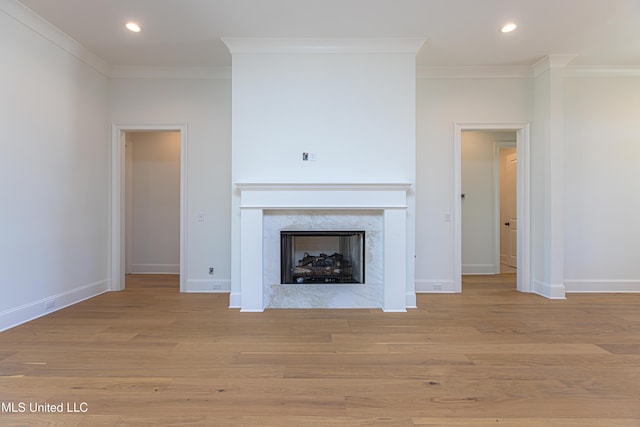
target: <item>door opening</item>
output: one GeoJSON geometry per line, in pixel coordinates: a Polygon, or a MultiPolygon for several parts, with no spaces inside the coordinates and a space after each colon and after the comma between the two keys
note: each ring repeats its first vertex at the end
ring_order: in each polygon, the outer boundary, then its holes
{"type": "Polygon", "coordinates": [[[180,255],[180,131],[126,131],[125,136],[125,274],[164,275],[179,275],[180,255]]]}
{"type": "Polygon", "coordinates": [[[111,241],[111,290],[117,291],[125,288],[125,273],[179,274],[180,292],[184,292],[186,233],[186,125],[114,125],[112,134],[111,241]],[[134,143],[142,160],[136,172],[134,157],[134,143]],[[165,226],[172,229],[158,232],[165,226]]]}
{"type": "MultiPolygon", "coordinates": [[[[529,145],[528,124],[456,124],[454,134],[454,290],[462,293],[462,274],[500,274],[502,270],[508,271],[506,261],[511,262],[516,273],[516,286],[519,291],[530,292],[530,275],[529,244],[530,239],[529,222],[529,145]],[[501,214],[499,150],[510,145],[517,154],[510,165],[512,170],[503,172],[515,175],[511,190],[515,193],[513,211],[509,214],[512,221],[503,219],[501,214]],[[509,244],[503,243],[502,228],[510,228],[504,236],[510,236],[509,244]],[[470,147],[463,147],[463,140],[472,135],[470,147]],[[511,254],[512,258],[502,256],[505,250],[511,254]],[[483,140],[487,145],[480,145],[483,140]]],[[[509,197],[503,195],[502,203],[507,202],[509,197]]]]}

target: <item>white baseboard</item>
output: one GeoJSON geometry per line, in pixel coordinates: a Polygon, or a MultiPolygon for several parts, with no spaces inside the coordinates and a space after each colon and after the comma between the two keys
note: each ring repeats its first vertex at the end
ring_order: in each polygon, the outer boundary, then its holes
{"type": "Polygon", "coordinates": [[[241,294],[238,292],[231,292],[230,295],[230,301],[229,308],[241,308],[241,294]]]}
{"type": "Polygon", "coordinates": [[[566,299],[565,295],[566,291],[564,284],[550,284],[541,282],[537,280],[532,280],[531,284],[532,286],[532,292],[549,299],[566,299]]]}
{"type": "Polygon", "coordinates": [[[131,274],[180,274],[180,264],[131,264],[131,274]]]}
{"type": "Polygon", "coordinates": [[[17,326],[69,306],[94,297],[110,290],[110,283],[108,279],[98,282],[80,287],[60,294],[54,295],[10,309],[0,312],[0,332],[17,326]]]}
{"type": "Polygon", "coordinates": [[[417,308],[417,304],[416,293],[414,292],[407,292],[406,295],[406,308],[417,308]]]}
{"type": "Polygon", "coordinates": [[[495,264],[462,264],[461,269],[462,267],[462,275],[490,275],[499,274],[500,270],[500,266],[496,266],[495,264]]]}
{"type": "Polygon", "coordinates": [[[189,293],[226,293],[230,292],[231,280],[227,279],[214,280],[204,279],[193,279],[191,280],[186,280],[184,292],[189,293]]]}
{"type": "Polygon", "coordinates": [[[636,293],[640,292],[640,280],[565,280],[564,283],[567,293],[636,293]]]}
{"type": "Polygon", "coordinates": [[[451,280],[424,280],[420,279],[415,282],[416,293],[455,293],[454,282],[451,280]]]}

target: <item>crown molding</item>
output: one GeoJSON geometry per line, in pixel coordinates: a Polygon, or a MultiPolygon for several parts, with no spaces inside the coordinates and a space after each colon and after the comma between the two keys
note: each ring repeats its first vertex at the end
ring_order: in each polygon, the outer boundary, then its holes
{"type": "Polygon", "coordinates": [[[485,66],[469,67],[465,66],[451,67],[433,67],[417,66],[416,78],[421,79],[498,79],[509,79],[507,78],[519,79],[534,78],[547,71],[553,68],[562,68],[564,78],[585,78],[640,77],[640,66],[634,67],[604,66],[571,66],[565,67],[561,66],[557,63],[553,67],[546,59],[542,62],[538,61],[536,64],[529,66],[485,66]]]}
{"type": "Polygon", "coordinates": [[[632,67],[607,66],[599,67],[593,67],[583,66],[581,67],[568,67],[565,72],[565,77],[574,78],[599,78],[622,77],[640,77],[640,66],[632,67]]]}
{"type": "Polygon", "coordinates": [[[104,75],[109,76],[111,68],[109,64],[62,31],[45,20],[33,11],[18,1],[14,0],[0,0],[0,10],[10,17],[24,25],[47,40],[104,75]]]}
{"type": "Polygon", "coordinates": [[[231,67],[159,67],[137,66],[113,66],[108,77],[124,79],[128,78],[135,79],[190,79],[213,80],[220,80],[231,79],[231,67]]]}
{"type": "Polygon", "coordinates": [[[472,78],[528,78],[532,77],[532,71],[530,66],[461,66],[445,67],[417,66],[416,78],[429,79],[472,78]]]}
{"type": "Polygon", "coordinates": [[[538,61],[532,65],[533,75],[535,78],[547,71],[558,68],[566,68],[571,61],[578,56],[575,54],[550,54],[545,56],[538,61]]]}
{"type": "Polygon", "coordinates": [[[289,54],[312,53],[322,53],[326,54],[337,53],[393,53],[416,54],[427,40],[423,38],[259,38],[223,37],[222,41],[226,44],[232,54],[267,54],[284,53],[289,54]]]}

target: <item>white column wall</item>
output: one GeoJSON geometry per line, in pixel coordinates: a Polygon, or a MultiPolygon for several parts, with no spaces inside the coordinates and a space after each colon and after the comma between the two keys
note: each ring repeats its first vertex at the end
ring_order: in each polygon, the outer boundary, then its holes
{"type": "Polygon", "coordinates": [[[532,132],[532,248],[532,291],[551,298],[565,298],[564,277],[564,264],[565,182],[564,111],[564,64],[556,64],[556,58],[547,58],[541,63],[545,69],[534,79],[534,118],[532,132]]]}
{"type": "MultiPolygon", "coordinates": [[[[233,55],[233,125],[232,182],[363,183],[406,182],[415,183],[415,50],[418,46],[414,40],[408,43],[414,51],[391,52],[349,51],[339,53],[302,47],[294,52],[273,50],[271,44],[266,51],[249,51],[245,40],[227,40],[233,55]],[[302,161],[302,152],[313,153],[314,161],[302,161]]],[[[240,231],[239,193],[234,192],[232,203],[232,289],[231,306],[238,306],[240,289],[240,231]]],[[[408,193],[406,285],[408,291],[413,293],[414,261],[415,200],[413,188],[408,193]]],[[[273,41],[249,40],[260,50],[262,43],[274,44],[273,41]]],[[[333,39],[332,43],[340,47],[340,42],[333,39]]]]}

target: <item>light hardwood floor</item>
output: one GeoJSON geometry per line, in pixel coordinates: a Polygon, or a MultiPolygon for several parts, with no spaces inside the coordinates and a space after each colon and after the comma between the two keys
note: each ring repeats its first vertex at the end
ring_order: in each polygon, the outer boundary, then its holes
{"type": "Polygon", "coordinates": [[[419,294],[417,308],[404,313],[384,313],[379,310],[268,310],[263,313],[244,313],[228,308],[227,294],[179,294],[176,276],[129,276],[126,291],[105,294],[0,334],[0,400],[3,404],[0,425],[128,426],[199,425],[224,426],[579,426],[640,426],[640,294],[570,295],[567,300],[551,300],[515,291],[515,274],[492,277],[465,277],[462,294],[419,294]],[[29,413],[31,403],[70,404],[76,413],[29,413]],[[19,411],[19,403],[26,405],[24,414],[8,412],[10,403],[19,411]]]}

